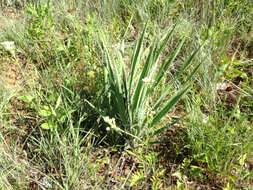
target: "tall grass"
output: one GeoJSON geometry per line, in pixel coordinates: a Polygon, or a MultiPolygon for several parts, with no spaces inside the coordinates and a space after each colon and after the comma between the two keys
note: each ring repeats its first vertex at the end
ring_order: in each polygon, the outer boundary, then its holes
{"type": "Polygon", "coordinates": [[[0,98],[0,128],[1,126],[0,133],[0,155],[1,153],[0,160],[0,171],[1,175],[0,180],[0,188],[5,189],[3,188],[7,188],[14,189],[16,185],[16,187],[23,182],[24,184],[27,179],[25,179],[25,174],[27,167],[26,161],[22,161],[20,157],[16,147],[14,146],[18,143],[17,140],[11,138],[6,135],[6,130],[8,125],[9,125],[5,120],[6,115],[9,114],[8,111],[7,107],[10,100],[14,95],[14,93],[5,88],[1,83],[0,98]]]}

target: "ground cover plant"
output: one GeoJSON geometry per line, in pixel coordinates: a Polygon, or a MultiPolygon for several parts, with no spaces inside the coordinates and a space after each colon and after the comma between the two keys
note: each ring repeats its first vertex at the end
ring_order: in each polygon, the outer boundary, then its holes
{"type": "Polygon", "coordinates": [[[216,0],[200,1],[190,0],[184,1],[148,0],[144,1],[128,0],[89,0],[85,1],[71,0],[5,0],[0,2],[0,189],[228,189],[252,189],[253,147],[253,122],[252,118],[253,108],[253,66],[252,61],[253,33],[252,29],[253,5],[251,0],[239,1],[216,0]]]}

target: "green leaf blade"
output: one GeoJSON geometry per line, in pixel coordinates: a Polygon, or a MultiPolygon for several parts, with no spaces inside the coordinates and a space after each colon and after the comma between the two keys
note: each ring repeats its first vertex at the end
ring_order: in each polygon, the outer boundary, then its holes
{"type": "Polygon", "coordinates": [[[181,90],[176,94],[170,98],[166,104],[158,113],[154,118],[151,123],[151,127],[152,127],[158,122],[159,122],[162,117],[173,107],[189,88],[191,86],[188,86],[186,87],[181,90]]]}

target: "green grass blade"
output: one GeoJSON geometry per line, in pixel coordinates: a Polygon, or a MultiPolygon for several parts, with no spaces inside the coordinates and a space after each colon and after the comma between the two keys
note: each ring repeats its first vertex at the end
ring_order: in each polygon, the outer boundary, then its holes
{"type": "Polygon", "coordinates": [[[153,125],[155,124],[159,121],[160,121],[161,118],[174,106],[184,93],[188,90],[190,86],[188,86],[186,87],[181,90],[176,94],[170,98],[166,104],[159,112],[154,118],[151,123],[151,127],[155,126],[153,125]]]}
{"type": "Polygon", "coordinates": [[[86,99],[84,100],[87,104],[88,103],[89,106],[93,109],[99,114],[104,117],[107,115],[102,111],[97,108],[91,103],[87,100],[86,99]]]}

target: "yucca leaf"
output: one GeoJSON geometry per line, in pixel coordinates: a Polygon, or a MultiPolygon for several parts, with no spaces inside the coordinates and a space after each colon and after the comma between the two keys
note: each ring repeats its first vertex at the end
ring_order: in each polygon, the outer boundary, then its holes
{"type": "Polygon", "coordinates": [[[127,123],[127,115],[126,111],[127,109],[124,101],[124,97],[122,93],[120,93],[118,88],[114,86],[114,90],[113,88],[112,91],[114,94],[112,101],[115,101],[114,107],[118,108],[117,109],[118,115],[119,113],[120,118],[124,125],[127,125],[128,121],[127,123]]]}
{"type": "Polygon", "coordinates": [[[151,110],[153,111],[157,110],[157,109],[165,98],[166,98],[169,93],[169,88],[170,90],[171,86],[168,86],[164,91],[155,104],[152,108],[151,110]]]}
{"type": "Polygon", "coordinates": [[[141,91],[141,93],[139,97],[138,106],[137,104],[136,114],[138,114],[138,119],[139,117],[141,121],[143,118],[142,116],[141,118],[141,113],[143,110],[146,111],[146,107],[145,106],[148,98],[147,93],[147,86],[145,83],[144,86],[141,91]]]}
{"type": "Polygon", "coordinates": [[[201,66],[202,62],[200,63],[199,63],[191,73],[187,78],[185,82],[185,83],[188,82],[197,71],[200,66],[201,66]]]}
{"type": "Polygon", "coordinates": [[[170,98],[166,104],[158,113],[154,118],[152,121],[150,126],[153,127],[155,123],[156,124],[159,120],[160,121],[161,118],[174,106],[184,93],[188,90],[190,86],[188,86],[186,87],[181,90],[176,94],[170,98]]]}
{"type": "Polygon", "coordinates": [[[168,42],[173,33],[176,26],[175,24],[174,26],[168,33],[165,37],[163,41],[162,39],[162,42],[160,46],[158,51],[154,51],[156,52],[155,61],[157,60],[160,55],[161,55],[162,51],[168,42]]]}
{"type": "Polygon", "coordinates": [[[176,78],[179,78],[177,77],[183,73],[183,72],[189,65],[192,61],[193,59],[196,55],[199,50],[199,48],[192,53],[192,54],[187,60],[178,72],[176,78]]]}
{"type": "MultiPolygon", "coordinates": [[[[169,82],[172,84],[179,79],[180,76],[184,71],[190,64],[198,52],[200,48],[198,48],[198,49],[194,51],[190,57],[186,60],[184,64],[181,68],[177,73],[176,76],[169,82]]],[[[189,76],[191,75],[192,77],[197,70],[195,70],[195,72],[189,75],[189,76]]],[[[183,83],[183,84],[189,80],[190,78],[183,83]]]]}
{"type": "Polygon", "coordinates": [[[143,86],[143,80],[146,75],[147,77],[148,70],[149,70],[152,59],[153,57],[154,47],[153,45],[150,51],[147,59],[142,70],[142,71],[138,80],[137,86],[134,93],[133,98],[132,104],[131,107],[131,111],[133,112],[135,110],[139,100],[140,100],[140,93],[143,86]]]}
{"type": "Polygon", "coordinates": [[[147,115],[140,125],[140,127],[138,128],[140,128],[138,132],[138,135],[142,136],[143,133],[145,133],[146,129],[145,127],[147,123],[149,118],[148,117],[147,115]]]}
{"type": "MultiPolygon", "coordinates": [[[[136,66],[140,55],[141,49],[143,42],[144,36],[146,31],[147,23],[146,23],[140,39],[137,42],[135,49],[133,53],[133,56],[131,62],[131,66],[129,78],[129,86],[128,90],[129,88],[128,96],[130,99],[130,94],[132,89],[132,85],[136,70],[136,66]]],[[[129,101],[130,103],[130,100],[129,101]]]]}
{"type": "Polygon", "coordinates": [[[123,89],[125,90],[123,90],[125,98],[126,98],[127,101],[128,97],[128,93],[127,84],[126,72],[124,67],[122,67],[122,77],[123,89]]]}
{"type": "Polygon", "coordinates": [[[153,89],[157,86],[164,75],[173,61],[174,61],[181,49],[183,44],[184,44],[186,38],[184,37],[181,41],[180,43],[174,52],[170,57],[169,60],[164,62],[163,64],[160,68],[156,77],[155,82],[152,88],[153,89]]]}
{"type": "Polygon", "coordinates": [[[128,25],[126,29],[122,38],[124,39],[127,34],[128,30],[129,29],[131,24],[134,17],[134,15],[133,13],[128,23],[128,25]]]}
{"type": "Polygon", "coordinates": [[[119,55],[120,63],[120,67],[122,78],[122,88],[124,96],[124,99],[125,97],[127,101],[128,99],[128,93],[127,84],[126,69],[125,64],[123,58],[123,54],[124,56],[123,52],[120,52],[119,55]]]}
{"type": "Polygon", "coordinates": [[[108,71],[109,78],[108,78],[111,90],[110,91],[113,96],[111,100],[112,101],[114,102],[113,106],[117,108],[117,113],[118,113],[120,118],[124,125],[127,125],[127,119],[126,106],[124,100],[125,100],[121,87],[120,78],[121,78],[117,70],[118,69],[115,69],[111,63],[109,54],[107,49],[103,44],[103,48],[105,52],[106,60],[106,67],[108,71]]]}
{"type": "MultiPolygon", "coordinates": [[[[138,102],[137,107],[138,109],[142,109],[146,110],[147,108],[146,104],[148,100],[148,98],[150,95],[150,87],[148,86],[152,85],[153,81],[153,78],[157,69],[158,63],[158,61],[154,62],[156,61],[153,59],[152,58],[150,66],[151,68],[149,70],[148,76],[145,77],[149,80],[147,83],[144,83],[140,96],[139,96],[140,98],[138,102]]],[[[153,55],[152,57],[154,58],[155,50],[157,47],[157,45],[155,45],[153,53],[153,55]]]]}
{"type": "MultiPolygon", "coordinates": [[[[199,47],[190,57],[185,63],[183,66],[183,68],[179,71],[177,75],[171,82],[172,83],[176,80],[177,80],[180,75],[188,66],[192,61],[193,59],[196,55],[199,50],[199,47]]],[[[160,105],[164,99],[169,93],[169,88],[170,90],[171,86],[168,86],[164,91],[164,92],[160,97],[153,107],[152,108],[153,111],[157,109],[160,105]]],[[[188,82],[197,71],[200,66],[203,63],[199,63],[194,69],[184,82],[184,83],[188,82]]]]}
{"type": "Polygon", "coordinates": [[[157,130],[153,133],[152,137],[160,134],[166,130],[171,127],[175,124],[177,123],[187,115],[188,115],[188,113],[179,118],[175,120],[171,123],[168,124],[161,128],[157,130]]]}

